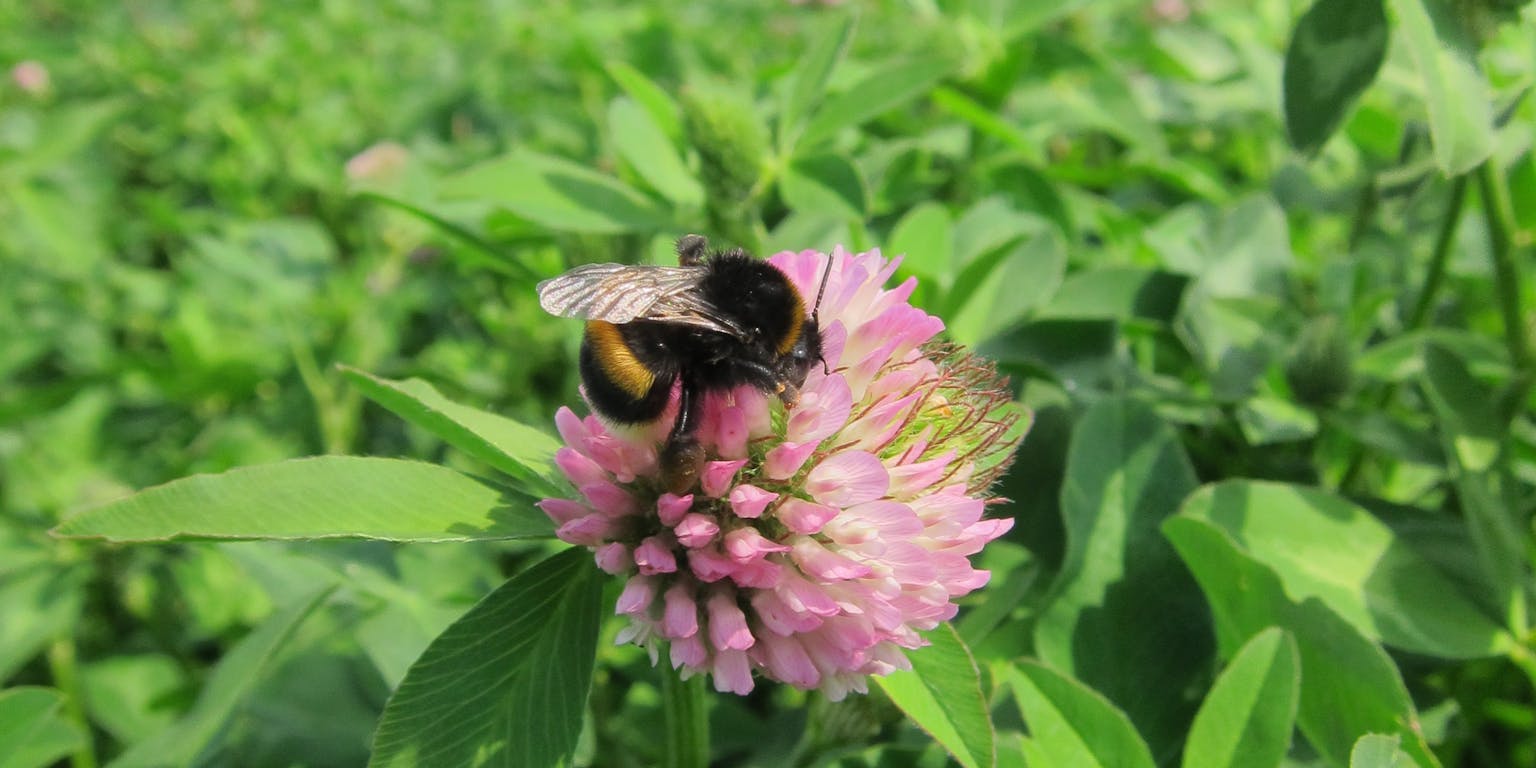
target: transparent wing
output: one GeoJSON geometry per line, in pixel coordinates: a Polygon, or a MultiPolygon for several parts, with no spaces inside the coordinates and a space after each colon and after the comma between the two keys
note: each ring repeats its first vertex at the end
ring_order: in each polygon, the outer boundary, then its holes
{"type": "Polygon", "coordinates": [[[538,286],[541,308],[556,316],[602,320],[618,324],[644,320],[685,324],[742,337],[745,331],[704,302],[696,290],[701,272],[698,267],[670,267],[614,264],[592,264],[575,268],[557,277],[541,282],[538,286]]]}

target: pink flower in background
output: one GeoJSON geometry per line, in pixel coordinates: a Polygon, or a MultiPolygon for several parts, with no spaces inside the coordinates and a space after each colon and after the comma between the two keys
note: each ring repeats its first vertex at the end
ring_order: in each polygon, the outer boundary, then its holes
{"type": "Polygon", "coordinates": [[[49,71],[43,63],[33,60],[25,60],[14,65],[10,71],[10,76],[12,80],[20,90],[33,96],[41,95],[49,91],[51,87],[51,79],[49,71]]]}
{"type": "Polygon", "coordinates": [[[693,494],[681,496],[660,492],[655,436],[619,435],[595,419],[561,408],[555,419],[564,442],[556,463],[576,488],[575,499],[546,499],[540,503],[566,542],[592,547],[599,568],[628,579],[616,608],[631,621],[619,637],[659,654],[663,643],[684,675],[709,672],[717,690],[745,694],[753,688],[755,673],[805,689],[819,688],[834,700],[866,688],[866,676],[909,667],[904,651],[926,644],[920,634],[955,616],[957,598],[986,584],[989,573],[973,568],[968,558],[1012,526],[1010,519],[983,519],[989,488],[1008,463],[1025,424],[992,365],[934,339],[944,324],[908,302],[916,280],[884,288],[899,263],[875,252],[850,255],[838,249],[830,256],[812,251],[778,254],[769,261],[812,297],[828,258],[834,259],[820,311],[825,359],[832,373],[814,367],[794,408],[783,410],[750,386],[707,399],[699,439],[710,455],[693,494]]]}
{"type": "Polygon", "coordinates": [[[401,172],[410,159],[410,152],[405,146],[393,141],[382,141],[369,147],[350,158],[345,165],[345,174],[350,181],[380,181],[387,180],[401,172]]]}

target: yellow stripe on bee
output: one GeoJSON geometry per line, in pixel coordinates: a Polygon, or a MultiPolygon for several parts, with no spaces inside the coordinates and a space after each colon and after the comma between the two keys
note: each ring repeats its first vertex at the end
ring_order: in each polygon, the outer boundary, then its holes
{"type": "Polygon", "coordinates": [[[794,291],[790,325],[786,332],[779,342],[777,348],[777,353],[781,356],[788,354],[799,339],[802,333],[805,316],[805,311],[803,299],[799,295],[798,291],[794,291]]]}
{"type": "Polygon", "coordinates": [[[596,357],[600,368],[620,389],[638,400],[644,398],[655,382],[655,375],[635,355],[626,342],[618,326],[610,322],[593,320],[588,322],[586,328],[587,341],[596,357]]]}

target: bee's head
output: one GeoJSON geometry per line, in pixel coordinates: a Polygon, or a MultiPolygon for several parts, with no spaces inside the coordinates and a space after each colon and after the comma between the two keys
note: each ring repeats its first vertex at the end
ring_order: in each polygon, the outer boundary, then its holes
{"type": "Polygon", "coordinates": [[[801,324],[798,338],[778,360],[778,372],[784,379],[798,388],[802,386],[814,364],[821,364],[825,373],[830,373],[823,355],[822,342],[819,323],[819,307],[825,291],[827,279],[832,265],[830,256],[821,278],[815,303],[809,320],[801,324]]]}
{"type": "Polygon", "coordinates": [[[817,319],[813,318],[802,324],[800,335],[786,353],[779,357],[777,363],[777,372],[782,379],[798,388],[803,385],[812,367],[819,362],[824,366],[820,331],[817,319]]]}

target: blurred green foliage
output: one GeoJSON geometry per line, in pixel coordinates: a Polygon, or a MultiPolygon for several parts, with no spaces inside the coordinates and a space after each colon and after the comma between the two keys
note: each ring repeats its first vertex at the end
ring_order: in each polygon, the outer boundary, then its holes
{"type": "MultiPolygon", "coordinates": [[[[532,286],[577,262],[668,260],[672,238],[694,230],[759,251],[881,247],[923,282],[914,298],[1011,374],[1036,423],[1002,489],[1016,531],[983,556],[995,579],[957,625],[984,665],[1033,655],[1043,661],[997,672],[998,764],[1083,758],[1018,736],[1057,706],[1104,726],[1102,745],[1143,738],[1159,765],[1228,748],[1197,710],[1223,660],[1299,709],[1255,708],[1275,728],[1300,727],[1288,765],[1346,764],[1354,737],[1403,715],[1418,729],[1358,745],[1451,765],[1536,766],[1536,657],[1529,625],[1536,447],[1528,314],[1536,226],[1536,100],[1520,98],[1536,78],[1536,27],[1530,6],[1511,2],[1113,2],[623,3],[121,3],[26,0],[0,9],[0,347],[0,713],[25,711],[36,735],[18,764],[362,765],[386,699],[428,642],[501,581],[552,549],[536,542],[401,546],[378,542],[177,543],[131,549],[50,538],[65,515],[180,476],[321,453],[409,456],[489,475],[490,465],[364,400],[367,380],[336,365],[429,382],[450,399],[543,427],[575,394],[576,325],[543,315],[532,286]],[[1343,550],[1381,556],[1398,589],[1330,560],[1343,550]],[[1309,697],[1308,678],[1339,682],[1339,719],[1309,697]],[[1243,574],[1253,593],[1237,593],[1221,574],[1243,574]]],[[[881,695],[837,706],[766,685],[751,697],[713,702],[720,765],[934,765],[946,758],[881,695]]],[[[605,628],[578,764],[654,765],[660,704],[643,651],[613,646],[605,628]]]]}

